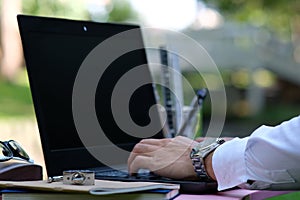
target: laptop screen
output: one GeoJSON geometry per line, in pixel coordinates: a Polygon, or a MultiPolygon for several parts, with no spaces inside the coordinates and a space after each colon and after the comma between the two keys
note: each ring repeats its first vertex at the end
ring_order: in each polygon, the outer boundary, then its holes
{"type": "MultiPolygon", "coordinates": [[[[89,167],[102,166],[93,156],[89,154],[79,137],[75,127],[72,110],[72,98],[74,83],[80,67],[82,63],[87,56],[95,47],[108,38],[124,31],[139,28],[139,26],[88,22],[59,19],[19,15],[18,19],[26,63],[34,105],[38,123],[47,170],[49,176],[60,175],[63,169],[79,169],[89,167]],[[88,28],[88,31],[84,30],[83,26],[88,28]]],[[[98,121],[105,135],[111,142],[111,144],[106,144],[102,141],[95,141],[95,145],[102,151],[106,150],[108,145],[116,145],[124,149],[129,151],[141,138],[133,136],[123,131],[118,125],[114,119],[111,108],[111,101],[112,93],[119,79],[130,70],[136,67],[147,63],[145,49],[138,49],[126,53],[118,57],[107,67],[99,81],[95,97],[95,108],[98,121]]],[[[150,123],[149,112],[150,107],[156,103],[152,84],[147,84],[140,87],[135,91],[130,99],[128,107],[130,115],[135,123],[140,126],[145,126],[150,123]]],[[[151,80],[151,74],[146,64],[140,75],[146,79],[151,80]]],[[[143,45],[141,33],[138,37],[128,38],[137,41],[143,45]]],[[[164,137],[161,131],[153,135],[154,139],[164,137]]],[[[159,118],[158,111],[156,116],[159,118]]]]}

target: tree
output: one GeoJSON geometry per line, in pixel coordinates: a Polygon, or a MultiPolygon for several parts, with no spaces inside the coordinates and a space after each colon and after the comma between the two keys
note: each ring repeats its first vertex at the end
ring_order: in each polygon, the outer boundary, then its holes
{"type": "Polygon", "coordinates": [[[291,34],[294,30],[295,26],[300,22],[300,1],[298,0],[240,0],[204,0],[207,4],[211,4],[218,7],[221,13],[226,17],[232,20],[243,22],[249,22],[256,26],[263,26],[268,28],[276,32],[280,38],[284,39],[286,38],[290,38],[291,34]]]}

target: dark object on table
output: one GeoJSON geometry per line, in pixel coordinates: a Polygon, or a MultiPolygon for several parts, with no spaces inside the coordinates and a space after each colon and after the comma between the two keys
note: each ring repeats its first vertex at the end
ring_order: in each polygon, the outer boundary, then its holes
{"type": "Polygon", "coordinates": [[[42,180],[42,167],[39,165],[20,160],[12,159],[4,162],[0,162],[0,181],[23,181],[38,180],[42,180]]]}

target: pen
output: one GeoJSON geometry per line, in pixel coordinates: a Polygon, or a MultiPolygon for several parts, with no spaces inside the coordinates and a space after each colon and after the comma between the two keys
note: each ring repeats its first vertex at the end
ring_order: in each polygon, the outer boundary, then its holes
{"type": "Polygon", "coordinates": [[[198,110],[198,106],[200,110],[201,109],[203,105],[203,102],[205,98],[207,95],[207,89],[205,88],[197,91],[195,96],[192,100],[190,104],[190,108],[192,108],[187,115],[187,116],[184,120],[177,134],[178,136],[183,134],[188,126],[189,120],[195,115],[198,110]]]}

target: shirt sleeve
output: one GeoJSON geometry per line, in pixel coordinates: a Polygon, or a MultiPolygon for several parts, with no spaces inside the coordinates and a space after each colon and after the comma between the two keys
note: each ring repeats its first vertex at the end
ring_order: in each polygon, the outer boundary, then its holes
{"type": "Polygon", "coordinates": [[[296,171],[296,173],[300,174],[300,167],[298,166],[300,162],[300,139],[300,115],[275,127],[262,126],[257,129],[248,137],[240,139],[241,138],[235,138],[232,140],[226,142],[216,149],[213,155],[212,163],[218,184],[218,190],[222,190],[238,186],[245,188],[258,189],[263,189],[268,188],[270,184],[291,183],[296,182],[294,178],[290,175],[289,170],[296,171]],[[247,183],[251,179],[251,184],[247,183]]]}

